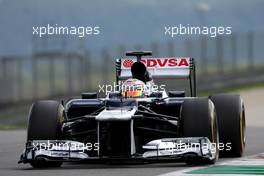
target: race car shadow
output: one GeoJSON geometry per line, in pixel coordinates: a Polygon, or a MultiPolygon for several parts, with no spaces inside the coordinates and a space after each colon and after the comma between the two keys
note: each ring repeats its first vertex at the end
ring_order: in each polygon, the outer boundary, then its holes
{"type": "Polygon", "coordinates": [[[126,164],[128,163],[122,164],[100,164],[82,163],[66,163],[61,166],[62,167],[56,168],[32,168],[31,166],[23,168],[21,169],[24,170],[66,170],[89,169],[87,170],[92,169],[94,170],[99,169],[139,169],[143,168],[147,169],[156,168],[181,168],[194,167],[196,166],[191,166],[184,163],[140,163],[126,164]]]}

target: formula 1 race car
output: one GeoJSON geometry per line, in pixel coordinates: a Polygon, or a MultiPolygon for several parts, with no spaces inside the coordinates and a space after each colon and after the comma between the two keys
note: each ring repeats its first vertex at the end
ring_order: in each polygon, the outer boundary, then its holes
{"type": "Polygon", "coordinates": [[[240,157],[243,153],[245,148],[245,114],[244,103],[238,94],[220,94],[207,97],[196,97],[196,86],[195,63],[193,58],[180,57],[160,58],[142,58],[153,53],[140,51],[141,52],[126,52],[126,58],[116,59],[116,80],[119,86],[119,90],[110,92],[103,98],[98,98],[96,93],[83,93],[81,98],[68,100],[65,104],[55,101],[47,100],[34,102],[30,110],[28,124],[26,148],[22,154],[19,163],[28,163],[35,167],[59,167],[63,162],[72,161],[106,162],[117,161],[129,161],[158,162],[162,161],[171,162],[181,161],[190,164],[214,164],[220,156],[240,157]],[[164,79],[169,78],[186,78],[190,85],[190,95],[186,97],[186,91],[180,91],[150,90],[154,82],[154,78],[164,79]]]}

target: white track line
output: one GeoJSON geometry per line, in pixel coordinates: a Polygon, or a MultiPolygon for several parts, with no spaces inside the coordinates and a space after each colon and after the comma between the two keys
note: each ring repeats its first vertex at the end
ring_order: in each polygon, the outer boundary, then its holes
{"type": "Polygon", "coordinates": [[[220,175],[229,176],[227,175],[234,176],[239,175],[241,176],[241,174],[187,174],[187,172],[190,172],[195,170],[202,169],[218,165],[235,165],[240,166],[244,165],[247,166],[264,165],[264,153],[259,153],[261,154],[257,154],[236,159],[234,159],[227,161],[218,162],[217,164],[208,166],[194,167],[177,171],[170,172],[163,174],[157,176],[187,176],[185,175],[192,176],[206,176],[213,175],[222,176],[220,175]],[[256,157],[261,156],[263,157],[262,159],[256,157]]]}

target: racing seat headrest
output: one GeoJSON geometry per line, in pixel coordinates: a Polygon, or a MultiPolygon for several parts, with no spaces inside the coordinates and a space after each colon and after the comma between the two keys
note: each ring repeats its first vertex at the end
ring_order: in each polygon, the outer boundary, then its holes
{"type": "Polygon", "coordinates": [[[152,79],[148,71],[147,70],[146,66],[141,62],[136,62],[131,66],[131,70],[132,76],[133,78],[138,79],[144,82],[145,83],[152,80],[152,79]]]}

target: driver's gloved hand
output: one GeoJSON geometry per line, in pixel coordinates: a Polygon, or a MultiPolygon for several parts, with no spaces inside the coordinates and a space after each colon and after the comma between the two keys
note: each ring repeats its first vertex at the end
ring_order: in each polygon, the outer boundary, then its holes
{"type": "Polygon", "coordinates": [[[147,71],[146,70],[145,78],[145,82],[148,82],[153,80],[151,74],[147,71]]]}

